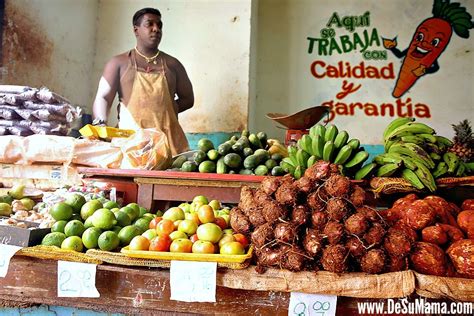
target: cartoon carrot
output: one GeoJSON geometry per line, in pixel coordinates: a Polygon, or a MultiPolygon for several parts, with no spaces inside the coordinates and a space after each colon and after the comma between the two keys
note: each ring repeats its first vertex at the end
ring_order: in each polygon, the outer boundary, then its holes
{"type": "Polygon", "coordinates": [[[425,20],[419,24],[408,48],[402,52],[396,48],[397,43],[396,38],[392,40],[387,39],[383,39],[383,44],[385,48],[389,49],[399,58],[405,56],[398,77],[395,87],[392,94],[395,98],[399,98],[409,90],[422,75],[436,72],[439,68],[437,60],[449,43],[453,30],[460,37],[465,38],[469,38],[469,29],[473,28],[474,24],[471,20],[472,16],[458,3],[450,3],[449,0],[434,0],[433,9],[432,8],[433,17],[425,20]]]}

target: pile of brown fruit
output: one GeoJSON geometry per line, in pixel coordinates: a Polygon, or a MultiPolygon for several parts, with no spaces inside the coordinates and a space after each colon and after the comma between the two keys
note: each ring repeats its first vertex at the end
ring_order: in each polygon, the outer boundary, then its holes
{"type": "Polygon", "coordinates": [[[297,180],[288,175],[281,177],[265,177],[258,189],[242,187],[240,203],[231,212],[231,226],[237,232],[249,235],[255,248],[257,271],[264,272],[266,267],[275,267],[295,271],[308,270],[315,271],[321,269],[338,273],[353,271],[361,271],[374,274],[391,271],[399,271],[407,268],[407,257],[412,247],[412,240],[405,234],[403,225],[389,228],[384,219],[373,207],[373,197],[362,188],[340,174],[337,166],[324,161],[319,161],[305,171],[304,176],[297,180]]]}

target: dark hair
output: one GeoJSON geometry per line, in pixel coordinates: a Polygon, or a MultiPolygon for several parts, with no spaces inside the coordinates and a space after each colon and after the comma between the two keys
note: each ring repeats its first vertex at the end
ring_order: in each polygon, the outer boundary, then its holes
{"type": "Polygon", "coordinates": [[[133,16],[132,22],[134,26],[138,26],[141,22],[143,15],[150,13],[161,17],[161,14],[159,10],[154,8],[144,8],[142,9],[137,11],[133,16]]]}

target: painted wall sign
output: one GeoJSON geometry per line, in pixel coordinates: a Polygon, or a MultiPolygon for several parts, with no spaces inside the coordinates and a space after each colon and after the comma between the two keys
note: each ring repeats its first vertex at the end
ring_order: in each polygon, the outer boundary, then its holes
{"type": "MultiPolygon", "coordinates": [[[[452,55],[440,61],[444,51],[459,50],[460,43],[469,37],[469,30],[474,27],[469,8],[459,3],[439,0],[433,2],[423,1],[424,10],[432,13],[410,14],[410,18],[419,26],[407,28],[404,23],[408,9],[419,4],[398,1],[396,8],[399,12],[391,12],[390,18],[379,9],[365,2],[358,3],[357,7],[344,7],[338,3],[334,4],[333,12],[325,17],[318,16],[318,21],[325,21],[320,28],[313,29],[306,39],[306,53],[309,58],[307,78],[318,83],[317,87],[325,89],[325,92],[317,92],[317,105],[326,105],[332,109],[328,121],[337,120],[337,124],[349,123],[354,118],[373,121],[383,119],[383,125],[395,117],[414,117],[422,121],[433,119],[435,111],[438,119],[449,117],[439,115],[446,112],[432,95],[439,93],[456,94],[456,90],[446,85],[446,74],[442,70],[450,71],[451,63],[470,63],[469,59],[453,59],[452,55]],[[397,24],[398,19],[399,28],[387,30],[388,25],[397,24]],[[456,43],[451,39],[456,37],[456,43]]],[[[466,80],[466,73],[455,73],[449,80],[466,80]]],[[[468,98],[470,92],[466,90],[464,98],[468,98]]],[[[417,8],[416,12],[422,12],[421,8],[417,8]]],[[[470,106],[472,110],[472,97],[470,106]]]]}

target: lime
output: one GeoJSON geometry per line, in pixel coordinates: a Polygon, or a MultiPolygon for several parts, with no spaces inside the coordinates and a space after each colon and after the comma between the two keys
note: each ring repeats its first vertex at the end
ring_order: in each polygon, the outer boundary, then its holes
{"type": "Polygon", "coordinates": [[[79,213],[80,212],[82,207],[86,202],[85,198],[82,194],[76,193],[70,193],[72,194],[68,194],[65,201],[66,204],[70,205],[75,213],[79,213]]]}
{"type": "Polygon", "coordinates": [[[150,224],[151,220],[150,218],[143,217],[138,219],[132,224],[134,225],[140,229],[141,233],[145,232],[149,227],[149,222],[150,224]]]}
{"type": "Polygon", "coordinates": [[[50,210],[50,214],[56,221],[63,220],[68,220],[72,217],[73,211],[72,207],[67,204],[63,202],[59,202],[54,205],[53,206],[50,210]]]}
{"type": "Polygon", "coordinates": [[[139,235],[142,233],[138,227],[134,225],[130,225],[121,229],[119,233],[118,232],[118,237],[120,240],[121,245],[124,246],[128,245],[133,238],[134,237],[139,235]]]}
{"type": "Polygon", "coordinates": [[[74,236],[82,236],[82,234],[85,230],[85,226],[84,225],[81,221],[77,220],[72,220],[67,223],[64,228],[64,232],[67,237],[74,236]]]}
{"type": "Polygon", "coordinates": [[[6,203],[10,205],[12,204],[10,203],[12,203],[14,199],[9,195],[2,195],[4,196],[0,196],[0,203],[6,203]]]}
{"type": "Polygon", "coordinates": [[[119,233],[122,228],[121,226],[113,226],[111,230],[112,231],[116,233],[117,234],[119,233]]]}
{"type": "Polygon", "coordinates": [[[101,250],[106,251],[111,251],[115,249],[119,246],[120,240],[118,236],[115,232],[111,231],[105,231],[99,236],[98,241],[98,245],[101,250]]]}
{"type": "Polygon", "coordinates": [[[138,217],[139,213],[139,209],[137,213],[134,209],[127,206],[120,208],[121,213],[122,212],[125,212],[129,216],[131,221],[135,220],[138,217]]]}
{"type": "Polygon", "coordinates": [[[116,213],[120,211],[120,208],[114,208],[110,209],[113,213],[116,213]]]}
{"type": "Polygon", "coordinates": [[[55,222],[51,228],[51,232],[57,232],[64,233],[64,229],[68,221],[62,220],[60,221],[55,222]]]}
{"type": "Polygon", "coordinates": [[[115,213],[115,215],[117,222],[118,225],[123,227],[127,226],[131,224],[131,220],[128,214],[122,211],[118,211],[120,212],[115,213]]]}
{"type": "Polygon", "coordinates": [[[105,208],[101,208],[94,212],[92,219],[93,226],[104,230],[107,230],[113,227],[117,222],[114,213],[110,211],[111,210],[105,208]]]}
{"type": "Polygon", "coordinates": [[[120,206],[117,202],[113,201],[107,201],[107,202],[103,204],[103,207],[111,210],[112,209],[116,208],[120,208],[120,206]]]}
{"type": "Polygon", "coordinates": [[[136,214],[134,219],[132,219],[132,221],[137,218],[139,217],[140,213],[140,206],[136,203],[130,203],[125,206],[131,208],[134,210],[134,214],[136,214]]]}
{"type": "Polygon", "coordinates": [[[101,202],[98,200],[91,200],[83,205],[81,208],[80,213],[83,220],[85,220],[89,217],[97,210],[102,208],[103,207],[101,202]]]}
{"type": "Polygon", "coordinates": [[[54,246],[61,247],[62,242],[66,239],[66,235],[64,233],[58,232],[51,232],[53,233],[49,233],[43,237],[41,244],[42,245],[50,246],[54,246]]]}
{"type": "Polygon", "coordinates": [[[146,213],[141,217],[144,218],[149,218],[150,220],[150,221],[155,218],[155,215],[151,213],[146,213]]]}
{"type": "Polygon", "coordinates": [[[148,213],[148,210],[145,208],[140,206],[139,209],[139,216],[137,217],[143,217],[144,214],[148,213]]]}
{"type": "Polygon", "coordinates": [[[85,247],[89,249],[96,248],[98,247],[98,239],[102,232],[100,229],[93,227],[89,227],[91,228],[86,229],[83,234],[82,237],[82,241],[85,247]]]}
{"type": "Polygon", "coordinates": [[[76,236],[71,236],[64,239],[64,240],[61,244],[61,248],[64,249],[72,250],[77,252],[81,252],[83,249],[83,245],[82,240],[80,237],[76,236]]]}
{"type": "Polygon", "coordinates": [[[93,227],[92,218],[93,217],[88,217],[84,222],[84,226],[86,229],[92,227],[93,227]]]}

